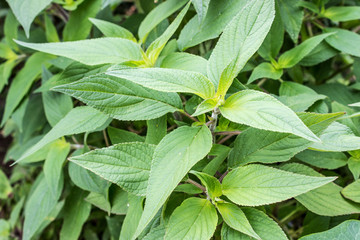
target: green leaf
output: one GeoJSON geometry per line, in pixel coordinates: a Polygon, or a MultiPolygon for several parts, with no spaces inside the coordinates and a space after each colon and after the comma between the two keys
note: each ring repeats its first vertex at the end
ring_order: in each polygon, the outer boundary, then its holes
{"type": "Polygon", "coordinates": [[[51,0],[29,0],[25,1],[19,0],[7,0],[8,3],[11,8],[11,9],[20,23],[23,27],[25,31],[26,36],[29,37],[30,28],[31,24],[37,15],[51,3],[51,0]]]}
{"type": "Polygon", "coordinates": [[[16,59],[17,57],[17,56],[12,50],[8,44],[2,43],[0,41],[0,58],[9,59],[16,59]]]}
{"type": "Polygon", "coordinates": [[[219,99],[217,98],[209,98],[211,99],[207,99],[202,102],[196,107],[196,111],[191,115],[193,116],[198,116],[205,113],[212,111],[218,104],[219,103],[219,99]]]}
{"type": "Polygon", "coordinates": [[[224,97],[233,80],[244,66],[250,57],[258,50],[270,29],[275,13],[274,4],[274,0],[254,0],[247,3],[247,4],[232,20],[226,27],[211,55],[208,64],[208,77],[218,89],[218,96],[223,96],[224,97]]]}
{"type": "MultiPolygon", "coordinates": [[[[347,200],[342,197],[341,192],[342,188],[334,183],[329,183],[321,187],[300,195],[294,198],[298,201],[303,205],[309,210],[314,213],[323,216],[333,216],[346,215],[356,213],[360,213],[360,205],[347,200]]],[[[296,173],[303,174],[310,176],[315,176],[320,177],[324,175],[322,175],[311,168],[304,165],[294,163],[292,164],[287,164],[280,167],[284,170],[296,173]]]]}
{"type": "Polygon", "coordinates": [[[249,206],[256,206],[274,203],[286,200],[324,185],[334,180],[334,177],[312,177],[304,175],[296,174],[261,165],[254,164],[237,168],[231,171],[223,180],[222,186],[223,188],[223,194],[232,201],[240,205],[249,206]]]}
{"type": "Polygon", "coordinates": [[[10,226],[9,222],[4,219],[0,219],[0,235],[1,239],[9,239],[11,230],[11,226],[10,226]]]}
{"type": "Polygon", "coordinates": [[[157,68],[124,68],[119,70],[115,69],[109,69],[106,74],[109,75],[128,80],[141,85],[145,87],[159,91],[170,92],[181,92],[192,93],[197,95],[205,99],[213,97],[215,94],[214,86],[205,76],[199,73],[195,72],[180,70],[157,68]]]}
{"type": "Polygon", "coordinates": [[[313,66],[325,61],[335,56],[338,52],[337,50],[336,50],[327,43],[323,41],[319,44],[308,54],[299,62],[300,65],[305,66],[313,66]]]}
{"type": "Polygon", "coordinates": [[[138,41],[136,39],[130,31],[125,28],[124,28],[119,25],[106,21],[98,19],[92,18],[88,19],[103,33],[105,37],[117,37],[130,40],[136,42],[138,41]]]}
{"type": "Polygon", "coordinates": [[[148,35],[157,25],[176,11],[184,5],[188,0],[170,0],[161,4],[155,8],[148,14],[146,15],[145,19],[141,22],[138,33],[140,41],[140,42],[144,43],[148,35]]]}
{"type": "Polygon", "coordinates": [[[350,157],[348,160],[348,167],[350,171],[354,177],[355,180],[359,179],[360,173],[360,159],[357,157],[350,157]]]}
{"type": "Polygon", "coordinates": [[[106,212],[110,215],[111,211],[111,204],[109,201],[108,196],[104,196],[104,194],[102,193],[90,192],[90,193],[85,199],[85,200],[98,208],[106,212]]]}
{"type": "Polygon", "coordinates": [[[280,78],[283,74],[283,70],[281,69],[276,69],[272,64],[265,62],[260,64],[253,70],[253,71],[249,79],[248,80],[247,84],[249,84],[253,82],[258,79],[263,78],[275,79],[276,80],[280,78]]]}
{"type": "Polygon", "coordinates": [[[313,149],[325,151],[335,151],[333,152],[342,151],[347,151],[356,150],[360,149],[360,137],[355,136],[349,127],[337,122],[333,122],[320,136],[321,142],[312,144],[311,147],[313,149]]]}
{"type": "Polygon", "coordinates": [[[90,1],[85,1],[78,6],[76,10],[71,12],[69,19],[63,31],[63,37],[64,41],[73,41],[86,39],[89,34],[91,30],[92,25],[89,19],[96,16],[100,9],[102,0],[94,0],[90,1]]]}
{"type": "Polygon", "coordinates": [[[112,144],[124,143],[129,142],[143,142],[145,141],[144,137],[140,136],[137,134],[136,133],[120,129],[114,128],[110,126],[107,128],[107,132],[111,141],[112,144]]]}
{"type": "Polygon", "coordinates": [[[217,202],[216,206],[220,213],[225,223],[231,227],[232,228],[238,231],[257,239],[261,239],[254,230],[250,224],[243,211],[237,206],[231,203],[225,203],[217,202]]]}
{"type": "Polygon", "coordinates": [[[16,225],[18,222],[20,215],[22,209],[25,201],[25,196],[23,196],[15,205],[12,209],[9,220],[10,227],[14,229],[16,226],[16,225]]]}
{"type": "Polygon", "coordinates": [[[162,60],[161,64],[161,68],[179,69],[182,70],[198,72],[206,76],[207,72],[207,61],[205,58],[195,55],[183,52],[177,52],[168,55],[162,60]]]}
{"type": "Polygon", "coordinates": [[[294,43],[295,42],[296,43],[298,39],[298,37],[301,27],[304,14],[303,10],[298,6],[299,1],[297,0],[276,0],[277,7],[279,10],[280,15],[286,31],[287,31],[294,43]]]}
{"type": "Polygon", "coordinates": [[[347,220],[329,230],[322,232],[313,234],[300,238],[302,240],[325,240],[330,239],[335,240],[352,239],[357,239],[360,233],[360,221],[356,220],[347,220]]]}
{"type": "Polygon", "coordinates": [[[69,160],[93,172],[103,178],[118,185],[128,192],[142,196],[146,194],[146,188],[147,188],[151,162],[155,147],[145,143],[134,142],[136,143],[128,143],[118,144],[113,146],[92,151],[79,156],[71,157],[69,160]]]}
{"type": "Polygon", "coordinates": [[[360,41],[360,35],[354,32],[348,30],[337,28],[325,28],[324,31],[328,33],[336,33],[326,38],[326,42],[333,47],[338,50],[345,53],[358,57],[360,57],[360,46],[356,43],[360,41]]]}
{"type": "Polygon", "coordinates": [[[169,112],[174,112],[182,108],[182,104],[180,98],[177,94],[160,92],[146,88],[142,86],[127,80],[109,76],[104,74],[98,74],[100,75],[91,76],[69,84],[63,85],[53,88],[53,90],[70,95],[95,108],[119,120],[147,120],[157,118],[162,116],[169,112]]]}
{"type": "Polygon", "coordinates": [[[330,169],[336,169],[340,167],[345,166],[347,163],[347,157],[344,153],[338,152],[323,152],[308,150],[306,150],[296,155],[296,158],[306,163],[319,168],[330,169]]]}
{"type": "Polygon", "coordinates": [[[5,85],[7,85],[13,69],[16,65],[18,63],[14,60],[7,60],[7,61],[1,64],[0,65],[0,91],[1,93],[5,85]]]}
{"type": "Polygon", "coordinates": [[[153,144],[157,145],[161,140],[167,133],[167,117],[165,114],[165,116],[155,119],[147,121],[147,132],[145,142],[149,144],[153,144]]]}
{"type": "Polygon", "coordinates": [[[139,223],[143,210],[143,202],[144,198],[136,196],[130,194],[128,195],[129,201],[129,208],[126,216],[124,222],[123,222],[119,240],[127,240],[131,239],[134,234],[139,223]]]}
{"type": "Polygon", "coordinates": [[[55,195],[56,197],[56,190],[60,187],[58,186],[63,183],[61,181],[62,177],[62,170],[63,164],[65,161],[70,151],[70,144],[66,142],[63,140],[59,140],[55,142],[54,142],[48,152],[44,165],[44,175],[49,188],[54,197],[55,195]]]}
{"type": "Polygon", "coordinates": [[[195,171],[191,171],[189,172],[193,174],[198,178],[199,178],[201,182],[206,188],[206,190],[212,200],[213,200],[217,197],[221,196],[222,194],[221,184],[220,183],[218,179],[208,174],[200,172],[195,171]]]}
{"type": "Polygon", "coordinates": [[[190,169],[210,151],[212,144],[212,136],[210,131],[206,126],[198,127],[190,127],[184,126],[173,131],[162,139],[160,143],[157,146],[154,153],[146,196],[146,202],[143,214],[140,221],[139,226],[133,238],[137,237],[156,214],[174,189],[190,169]]]}
{"type": "MultiPolygon", "coordinates": [[[[17,20],[12,11],[8,11],[4,22],[4,36],[7,44],[11,46],[11,48],[18,51],[19,49],[18,45],[13,41],[13,39],[17,39],[18,35],[18,28],[19,24],[17,20]]],[[[21,1],[16,1],[19,2],[21,1]]]]}
{"type": "Polygon", "coordinates": [[[212,156],[214,156],[214,158],[204,167],[202,171],[210,175],[215,175],[216,171],[218,170],[220,166],[227,157],[231,149],[225,145],[213,144],[213,146],[209,154],[207,155],[212,156]]]}
{"type": "Polygon", "coordinates": [[[214,232],[215,231],[218,219],[217,215],[216,210],[213,205],[209,201],[205,199],[195,198],[186,199],[178,208],[177,207],[171,216],[166,230],[165,239],[176,240],[190,239],[205,240],[210,239],[214,232]]]}
{"type": "Polygon", "coordinates": [[[251,126],[252,127],[267,130],[278,132],[285,132],[295,134],[311,141],[319,141],[319,138],[312,132],[305,125],[292,110],[287,107],[270,95],[259,91],[249,90],[243,90],[233,95],[227,99],[225,103],[220,109],[220,110],[224,117],[234,122],[251,126]]]}
{"type": "Polygon", "coordinates": [[[12,192],[12,188],[9,181],[7,177],[1,169],[0,172],[0,199],[7,199],[8,197],[12,192]]]}
{"type": "Polygon", "coordinates": [[[2,119],[1,126],[3,126],[8,119],[26,94],[29,90],[31,86],[36,79],[40,74],[42,70],[42,65],[49,66],[48,61],[54,58],[47,54],[41,53],[35,53],[29,58],[22,69],[18,72],[16,76],[12,81],[12,83],[6,97],[4,114],[2,119]]]}
{"type": "Polygon", "coordinates": [[[326,38],[333,34],[334,33],[329,33],[327,34],[323,34],[313,37],[310,38],[306,40],[299,45],[287,51],[280,56],[278,61],[279,67],[284,68],[290,68],[294,66],[298,63],[307,55],[319,44],[326,38]]]}
{"type": "Polygon", "coordinates": [[[18,162],[31,155],[46,145],[61,137],[86,132],[96,131],[97,129],[101,127],[108,122],[108,117],[97,110],[90,107],[85,106],[83,107],[78,107],[73,109],[61,120],[35,145],[26,151],[17,162],[18,162]]]}
{"type": "MultiPolygon", "coordinates": [[[[274,220],[267,216],[264,212],[254,208],[245,207],[247,208],[241,208],[245,214],[252,227],[255,231],[260,237],[261,239],[266,240],[271,240],[275,239],[282,240],[286,240],[288,239],[283,231],[277,224],[274,220]]],[[[223,240],[248,240],[250,237],[231,228],[227,224],[223,224],[221,231],[221,235],[223,240]]]]}
{"type": "Polygon", "coordinates": [[[334,7],[327,8],[323,14],[321,16],[331,19],[332,21],[341,22],[345,21],[358,20],[360,17],[360,7],[358,6],[332,6],[334,7]]]}
{"type": "Polygon", "coordinates": [[[358,203],[360,203],[360,181],[359,179],[354,182],[346,186],[341,192],[344,197],[358,203]]]}
{"type": "Polygon", "coordinates": [[[199,20],[200,26],[202,22],[203,24],[203,22],[205,18],[209,7],[210,1],[211,0],[193,0],[192,2],[197,13],[199,20]]]}
{"type": "Polygon", "coordinates": [[[60,42],[59,36],[58,35],[57,30],[55,26],[50,18],[47,14],[44,14],[45,23],[45,27],[46,39],[48,42],[60,42]]]}
{"type": "Polygon", "coordinates": [[[73,188],[70,194],[66,199],[65,205],[63,211],[64,217],[64,221],[60,233],[60,240],[77,239],[79,238],[83,225],[88,218],[90,214],[91,208],[91,204],[83,200],[87,194],[87,193],[77,188],[73,188]]]}
{"type": "Polygon", "coordinates": [[[22,46],[33,49],[35,50],[69,58],[87,65],[95,65],[109,63],[121,63],[127,61],[138,61],[142,59],[141,50],[138,44],[126,39],[116,38],[100,38],[96,39],[92,39],[68,42],[50,43],[28,43],[16,40],[15,42],[22,46]]]}

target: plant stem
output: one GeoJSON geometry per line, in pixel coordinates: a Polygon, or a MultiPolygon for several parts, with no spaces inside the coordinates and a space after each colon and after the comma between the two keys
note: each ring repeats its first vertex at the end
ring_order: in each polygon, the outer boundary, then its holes
{"type": "Polygon", "coordinates": [[[104,130],[103,129],[103,134],[106,146],[109,147],[110,146],[106,131],[104,130]]]}
{"type": "Polygon", "coordinates": [[[198,119],[195,118],[186,112],[184,111],[179,111],[179,112],[187,117],[192,120],[196,122],[199,122],[198,119]]]}
{"type": "Polygon", "coordinates": [[[211,117],[211,121],[209,127],[209,128],[213,136],[213,143],[217,142],[216,141],[215,136],[215,132],[217,124],[218,116],[220,113],[220,112],[219,108],[215,107],[213,111],[211,117]]]}
{"type": "Polygon", "coordinates": [[[219,180],[221,184],[224,178],[229,172],[228,170],[222,175],[221,176],[219,179],[219,180]]]}
{"type": "Polygon", "coordinates": [[[217,144],[222,144],[228,140],[235,135],[227,135],[227,136],[219,140],[217,144]]]}
{"type": "Polygon", "coordinates": [[[197,187],[203,191],[204,192],[206,192],[206,188],[200,184],[195,181],[194,181],[191,179],[187,179],[186,182],[191,184],[197,187]]]}
{"type": "Polygon", "coordinates": [[[242,133],[241,131],[219,131],[221,132],[216,132],[213,134],[218,135],[238,135],[242,133]]]}

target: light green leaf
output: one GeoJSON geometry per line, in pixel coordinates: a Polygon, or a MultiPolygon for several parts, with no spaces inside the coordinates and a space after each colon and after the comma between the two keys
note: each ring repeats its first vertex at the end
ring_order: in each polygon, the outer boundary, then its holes
{"type": "Polygon", "coordinates": [[[0,172],[0,199],[7,199],[8,197],[12,192],[12,188],[9,181],[7,177],[1,169],[0,172]]]}
{"type": "Polygon", "coordinates": [[[311,147],[313,149],[325,151],[335,151],[333,152],[342,151],[347,151],[356,150],[360,149],[360,137],[355,136],[349,127],[337,122],[333,122],[320,136],[321,142],[312,144],[311,147]]]}
{"type": "Polygon", "coordinates": [[[0,238],[5,240],[9,239],[11,230],[11,226],[10,226],[9,222],[4,219],[0,219],[0,238]]]}
{"type": "Polygon", "coordinates": [[[278,61],[279,67],[284,68],[290,68],[294,66],[299,62],[307,55],[319,44],[326,38],[331,35],[333,35],[333,33],[329,33],[327,34],[323,34],[313,37],[310,38],[306,40],[299,45],[287,51],[280,56],[278,61]]]}
{"type": "Polygon", "coordinates": [[[139,226],[133,238],[137,237],[156,214],[174,189],[190,169],[210,151],[212,144],[212,136],[210,131],[206,126],[198,127],[190,127],[184,126],[173,131],[162,139],[160,143],[157,146],[154,153],[146,196],[146,202],[143,214],[140,221],[139,226]]]}
{"type": "Polygon", "coordinates": [[[119,240],[127,240],[131,239],[135,232],[142,214],[143,210],[143,204],[144,198],[136,196],[130,194],[128,195],[129,203],[129,208],[123,223],[121,231],[119,240]]]}
{"type": "Polygon", "coordinates": [[[348,160],[348,167],[353,176],[355,180],[359,179],[360,173],[360,158],[356,157],[350,157],[348,160]]]}
{"type": "Polygon", "coordinates": [[[336,240],[353,239],[357,239],[360,233],[360,221],[356,220],[347,220],[329,230],[323,232],[311,234],[307,236],[300,238],[300,240],[325,240],[329,239],[336,240]]]}
{"type": "Polygon", "coordinates": [[[118,144],[113,146],[92,151],[79,156],[71,157],[69,160],[89,170],[103,178],[118,185],[128,192],[141,196],[145,194],[148,183],[151,162],[155,147],[145,143],[136,142],[134,143],[128,143],[118,144]]]}
{"type": "Polygon", "coordinates": [[[85,106],[83,107],[78,107],[73,109],[61,120],[35,145],[25,152],[17,162],[18,162],[31,155],[46,145],[61,137],[86,132],[96,131],[97,129],[101,127],[108,122],[108,117],[97,110],[90,107],[85,106]]]}
{"type": "Polygon", "coordinates": [[[138,41],[136,39],[130,31],[125,28],[124,28],[119,25],[106,21],[98,19],[92,18],[88,19],[103,33],[105,37],[117,37],[130,40],[136,42],[138,41]]]}
{"type": "Polygon", "coordinates": [[[147,121],[147,132],[145,142],[149,144],[153,144],[157,145],[167,133],[167,117],[166,115],[159,118],[147,121]]]}
{"type": "Polygon", "coordinates": [[[1,64],[0,65],[0,91],[1,93],[5,85],[7,85],[13,69],[16,66],[17,62],[18,61],[13,60],[9,60],[1,64]]]}
{"type": "Polygon", "coordinates": [[[319,168],[328,169],[336,169],[340,167],[345,166],[347,163],[347,157],[344,153],[338,152],[323,152],[308,150],[306,150],[296,155],[296,158],[306,163],[319,168]]]}
{"type": "Polygon", "coordinates": [[[326,38],[326,42],[333,47],[338,50],[345,53],[358,57],[360,57],[360,46],[357,44],[360,40],[360,35],[354,32],[345,29],[335,28],[325,28],[324,31],[328,33],[332,33],[335,32],[335,34],[330,36],[326,38]]]}
{"type": "Polygon", "coordinates": [[[11,8],[11,9],[20,23],[23,27],[25,31],[26,36],[29,37],[30,28],[31,24],[37,15],[51,3],[51,0],[29,0],[25,1],[21,0],[7,0],[8,3],[11,8]]]}
{"type": "Polygon", "coordinates": [[[253,70],[253,71],[249,79],[248,80],[247,84],[249,84],[253,82],[258,79],[263,78],[275,79],[276,80],[282,77],[283,71],[282,69],[276,69],[272,64],[265,62],[260,64],[253,70]]]}
{"type": "Polygon", "coordinates": [[[102,0],[94,0],[90,1],[85,1],[77,7],[75,11],[71,11],[69,19],[63,31],[63,37],[64,41],[73,41],[86,39],[89,34],[91,30],[92,25],[89,19],[96,16],[100,9],[102,0]]]}
{"type": "Polygon", "coordinates": [[[202,171],[210,175],[215,175],[216,172],[219,168],[223,162],[227,157],[231,149],[227,146],[218,144],[213,144],[213,146],[211,150],[208,155],[214,157],[203,169],[202,171]]]}
{"type": "Polygon", "coordinates": [[[48,61],[54,58],[48,54],[40,53],[35,53],[29,58],[22,69],[18,72],[16,76],[12,81],[12,83],[6,97],[6,101],[5,108],[1,124],[2,127],[8,119],[26,94],[35,80],[40,74],[42,70],[42,65],[49,66],[48,61]]]}
{"type": "Polygon", "coordinates": [[[17,57],[17,56],[12,50],[9,45],[4,43],[0,42],[0,58],[9,59],[16,59],[17,57]]]}
{"type": "Polygon", "coordinates": [[[12,209],[9,220],[10,227],[14,229],[16,225],[18,222],[20,215],[22,209],[25,201],[25,196],[23,196],[14,206],[12,209]]]}
{"type": "Polygon", "coordinates": [[[178,52],[167,55],[162,61],[161,64],[161,68],[165,68],[178,69],[182,70],[198,72],[206,76],[207,72],[207,61],[205,58],[195,55],[183,52],[178,52]]]}
{"type": "Polygon", "coordinates": [[[51,18],[46,14],[44,14],[45,24],[45,28],[46,40],[49,42],[60,42],[59,36],[58,35],[57,30],[51,18]]]}
{"type": "Polygon", "coordinates": [[[195,198],[186,199],[178,208],[177,207],[171,216],[167,227],[165,237],[164,239],[168,240],[178,240],[189,239],[206,240],[210,239],[214,232],[215,231],[218,219],[216,211],[214,206],[209,201],[205,199],[195,198]]]}
{"type": "Polygon", "coordinates": [[[143,142],[145,141],[144,137],[140,136],[137,134],[133,132],[128,131],[121,129],[114,128],[110,126],[107,128],[107,132],[109,136],[111,143],[114,144],[130,142],[143,142]]]}
{"type": "Polygon", "coordinates": [[[298,39],[298,37],[301,27],[304,14],[303,10],[298,6],[299,1],[297,0],[276,0],[277,7],[279,10],[280,15],[286,31],[287,31],[294,43],[295,42],[296,43],[298,39]]]}
{"type": "MultiPolygon", "coordinates": [[[[321,187],[300,195],[294,198],[298,201],[303,205],[309,210],[314,213],[323,216],[333,216],[346,215],[356,213],[360,213],[360,205],[347,200],[342,197],[341,192],[342,188],[334,183],[329,183],[321,187]]],[[[294,163],[292,164],[287,164],[282,166],[281,169],[292,172],[305,175],[321,177],[324,176],[307,166],[299,164],[294,163]]]]}
{"type": "Polygon", "coordinates": [[[109,76],[104,74],[99,74],[97,75],[91,76],[69,84],[63,85],[53,88],[53,90],[61,92],[70,95],[91,106],[119,120],[147,120],[156,118],[164,115],[169,112],[174,112],[182,108],[182,104],[180,98],[177,94],[160,92],[146,88],[142,86],[127,80],[109,76]]]}
{"type": "Polygon", "coordinates": [[[274,203],[286,200],[324,185],[336,179],[333,177],[312,177],[304,175],[296,174],[261,165],[254,164],[237,168],[231,171],[224,179],[222,184],[223,190],[223,194],[232,201],[240,205],[249,206],[256,206],[274,203]]]}
{"type": "Polygon", "coordinates": [[[254,0],[248,2],[246,6],[236,15],[226,27],[211,55],[208,64],[208,77],[218,89],[218,96],[220,95],[224,97],[227,90],[230,86],[233,80],[244,66],[250,57],[258,50],[270,29],[275,14],[274,1],[272,0],[254,0]]]}
{"type": "Polygon", "coordinates": [[[225,103],[220,109],[220,110],[224,117],[234,122],[251,126],[252,127],[271,131],[292,133],[314,142],[319,141],[319,138],[305,126],[305,125],[292,110],[287,107],[270,95],[259,91],[249,90],[243,90],[233,95],[227,99],[225,103]]]}
{"type": "Polygon", "coordinates": [[[321,16],[331,19],[333,21],[340,22],[345,21],[358,20],[360,17],[360,7],[358,6],[332,6],[334,7],[327,8],[323,14],[321,16]]]}
{"type": "Polygon", "coordinates": [[[73,188],[69,196],[67,196],[65,204],[63,211],[64,217],[64,221],[60,233],[60,240],[78,239],[80,235],[83,225],[88,218],[90,214],[91,208],[91,204],[85,201],[84,200],[87,194],[87,193],[77,188],[73,188]]]}
{"type": "Polygon", "coordinates": [[[111,204],[109,201],[108,196],[104,196],[104,194],[102,193],[90,192],[90,193],[85,199],[85,200],[98,208],[106,212],[110,215],[111,211],[111,204]]]}
{"type": "Polygon", "coordinates": [[[213,97],[215,94],[214,86],[205,76],[199,73],[195,72],[180,70],[157,68],[124,68],[119,70],[115,69],[109,69],[105,74],[128,80],[141,85],[145,87],[159,91],[170,92],[183,92],[192,93],[198,95],[204,99],[213,97]]]}
{"type": "MultiPolygon", "coordinates": [[[[18,35],[18,28],[19,24],[17,20],[12,11],[8,11],[4,22],[4,37],[7,44],[11,46],[11,48],[17,51],[19,50],[19,48],[15,42],[14,43],[13,39],[17,39],[18,35]]],[[[21,1],[16,1],[19,2],[21,1]]]]}
{"type": "Polygon", "coordinates": [[[217,202],[216,206],[220,213],[225,223],[231,227],[232,228],[238,231],[248,235],[256,239],[261,239],[254,230],[250,224],[243,211],[237,206],[231,203],[225,203],[217,202]]]}
{"type": "Polygon", "coordinates": [[[354,182],[346,186],[341,192],[344,197],[358,203],[360,203],[360,181],[359,179],[354,182]]]}
{"type": "Polygon", "coordinates": [[[207,193],[209,194],[210,198],[214,200],[217,196],[218,197],[222,195],[222,192],[221,185],[218,179],[208,174],[201,172],[194,171],[190,171],[190,173],[194,174],[197,178],[199,178],[201,182],[206,188],[207,193]]]}
{"type": "Polygon", "coordinates": [[[218,104],[219,99],[217,98],[209,98],[211,99],[207,99],[202,102],[196,107],[196,111],[191,115],[193,116],[198,116],[202,114],[206,113],[213,110],[218,104]]]}
{"type": "Polygon", "coordinates": [[[116,38],[100,38],[96,39],[92,39],[69,42],[49,43],[28,43],[15,40],[19,45],[39,51],[69,58],[87,65],[95,65],[109,63],[121,63],[127,61],[138,61],[142,59],[141,50],[138,44],[126,39],[116,38]]]}
{"type": "Polygon", "coordinates": [[[205,18],[209,7],[210,1],[211,0],[193,0],[192,2],[197,13],[199,20],[200,26],[202,22],[203,24],[203,22],[205,18]]]}
{"type": "Polygon", "coordinates": [[[338,51],[336,50],[327,43],[324,41],[323,41],[319,44],[308,54],[299,62],[300,65],[305,66],[313,66],[325,61],[333,57],[337,54],[338,54],[338,51]]]}
{"type": "Polygon", "coordinates": [[[170,0],[165,2],[164,2],[155,8],[148,14],[147,14],[145,18],[141,23],[138,32],[140,42],[144,43],[148,35],[157,25],[176,11],[184,5],[188,0],[170,0]]]}

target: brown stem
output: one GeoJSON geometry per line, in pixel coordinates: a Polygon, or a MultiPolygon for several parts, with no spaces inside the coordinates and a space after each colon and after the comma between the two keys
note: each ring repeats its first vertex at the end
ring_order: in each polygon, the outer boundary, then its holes
{"type": "Polygon", "coordinates": [[[104,130],[103,129],[103,134],[106,146],[109,147],[110,146],[106,131],[104,130]]]}
{"type": "Polygon", "coordinates": [[[228,170],[222,175],[221,176],[219,179],[219,180],[221,184],[224,178],[229,172],[228,170]]]}
{"type": "Polygon", "coordinates": [[[215,135],[238,135],[242,133],[241,131],[222,131],[218,132],[215,132],[215,135]]]}
{"type": "Polygon", "coordinates": [[[199,122],[198,119],[195,118],[186,112],[184,111],[180,111],[180,113],[181,113],[190,119],[196,122],[199,122]]]}
{"type": "Polygon", "coordinates": [[[204,192],[206,192],[206,188],[204,187],[200,184],[195,181],[194,181],[191,179],[187,179],[186,182],[191,184],[197,187],[203,191],[204,192]]]}

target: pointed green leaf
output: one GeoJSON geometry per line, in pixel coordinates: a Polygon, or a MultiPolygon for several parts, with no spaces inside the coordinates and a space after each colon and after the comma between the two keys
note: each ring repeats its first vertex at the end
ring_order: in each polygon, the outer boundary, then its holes
{"type": "Polygon", "coordinates": [[[181,101],[178,95],[174,93],[168,93],[160,92],[146,88],[142,86],[127,80],[109,76],[104,74],[100,74],[91,76],[72,83],[55,87],[53,90],[70,95],[91,106],[109,115],[114,118],[121,120],[147,120],[156,118],[164,115],[169,112],[174,112],[183,107],[182,106],[181,101]]]}
{"type": "Polygon", "coordinates": [[[356,20],[360,19],[360,7],[358,6],[332,6],[334,7],[327,8],[323,14],[321,15],[323,16],[337,22],[347,21],[356,20]]]}
{"type": "Polygon", "coordinates": [[[305,125],[292,110],[287,107],[270,95],[259,91],[249,90],[243,90],[233,95],[227,99],[225,103],[220,109],[220,110],[224,117],[234,122],[251,126],[252,127],[271,131],[292,133],[314,142],[319,141],[319,138],[305,126],[305,125]]]}
{"type": "Polygon", "coordinates": [[[184,201],[173,213],[170,218],[168,225],[166,229],[165,240],[179,240],[188,239],[207,240],[211,238],[215,230],[217,223],[218,219],[216,211],[214,206],[209,201],[205,199],[195,198],[189,198],[184,201]]]}
{"type": "Polygon", "coordinates": [[[126,216],[122,225],[122,227],[119,240],[129,240],[133,236],[138,225],[143,211],[143,203],[144,199],[145,198],[136,196],[129,194],[128,197],[129,204],[129,208],[126,216]]]}
{"type": "Polygon", "coordinates": [[[28,43],[16,40],[19,45],[39,51],[69,58],[87,65],[95,65],[109,63],[121,63],[127,61],[138,61],[142,59],[141,50],[138,44],[126,39],[116,38],[100,38],[96,39],[84,40],[70,42],[48,43],[28,43]]]}
{"type": "Polygon", "coordinates": [[[253,82],[258,79],[263,78],[275,79],[276,80],[282,77],[283,71],[282,69],[276,69],[272,64],[265,62],[260,64],[253,70],[253,71],[249,79],[248,80],[247,84],[249,84],[253,82]]]}
{"type": "Polygon", "coordinates": [[[276,0],[277,7],[279,10],[280,15],[286,31],[287,31],[291,38],[295,44],[297,42],[299,33],[301,28],[302,22],[304,15],[304,11],[298,5],[300,1],[296,0],[276,0]]]}
{"type": "Polygon", "coordinates": [[[360,203],[360,181],[359,179],[354,182],[346,186],[341,192],[344,197],[358,203],[360,203]]]}
{"type": "Polygon", "coordinates": [[[206,126],[198,127],[189,127],[185,126],[175,130],[163,138],[156,148],[153,158],[146,196],[146,202],[143,214],[140,221],[139,226],[135,234],[134,239],[138,236],[155,215],[178,184],[190,169],[210,151],[212,144],[212,136],[210,131],[206,126]]]}
{"type": "Polygon", "coordinates": [[[327,43],[336,49],[340,51],[357,57],[360,57],[360,46],[357,44],[360,40],[360,35],[354,32],[345,29],[335,28],[325,28],[324,31],[328,33],[334,33],[336,34],[332,35],[325,39],[327,43]]]}
{"type": "Polygon", "coordinates": [[[12,188],[9,181],[7,177],[3,172],[4,171],[0,170],[0,199],[7,199],[8,197],[12,192],[12,188]]]}
{"type": "Polygon", "coordinates": [[[202,102],[196,107],[196,111],[191,115],[196,116],[212,111],[218,104],[218,99],[216,98],[209,98],[211,99],[207,99],[202,102]]]}
{"type": "Polygon", "coordinates": [[[340,152],[322,152],[309,150],[305,150],[305,151],[298,153],[295,157],[303,162],[316,167],[326,169],[336,169],[340,167],[345,166],[347,163],[347,157],[344,153],[340,152]]]}
{"type": "Polygon", "coordinates": [[[195,72],[180,70],[157,68],[124,68],[119,70],[115,69],[109,69],[105,74],[128,80],[154,90],[168,92],[183,92],[192,93],[198,95],[204,99],[213,97],[215,94],[214,86],[205,76],[199,73],[195,72]]]}
{"type": "Polygon", "coordinates": [[[92,18],[88,19],[106,36],[104,37],[117,37],[130,40],[136,42],[138,41],[136,39],[130,31],[125,28],[124,28],[119,25],[106,21],[98,19],[92,18]]]}
{"type": "Polygon", "coordinates": [[[166,115],[159,118],[147,121],[147,132],[145,142],[150,144],[154,144],[157,145],[167,133],[167,117],[166,115]]]}
{"type": "Polygon", "coordinates": [[[224,179],[222,185],[224,195],[234,202],[240,205],[251,206],[256,206],[274,203],[286,200],[324,185],[334,180],[334,177],[312,177],[304,175],[296,174],[261,165],[254,164],[237,168],[231,171],[224,179]]]}
{"type": "Polygon", "coordinates": [[[162,61],[161,64],[161,68],[165,68],[178,69],[182,70],[198,72],[206,76],[207,70],[206,71],[207,65],[207,60],[204,58],[200,56],[195,55],[183,52],[176,52],[166,56],[162,61]]]}
{"type": "Polygon", "coordinates": [[[111,143],[114,144],[130,142],[143,142],[145,141],[144,137],[141,136],[133,132],[128,131],[121,129],[114,128],[110,126],[107,128],[107,132],[109,136],[111,143]]]}
{"type": "Polygon", "coordinates": [[[323,41],[318,45],[308,54],[298,63],[302,66],[313,66],[323,62],[333,57],[338,54],[338,51],[329,45],[326,41],[323,41]]]}
{"type": "Polygon", "coordinates": [[[350,157],[348,160],[348,167],[353,176],[355,180],[359,179],[360,175],[360,158],[356,157],[350,157]]]}
{"type": "Polygon", "coordinates": [[[198,178],[199,178],[201,182],[206,188],[207,193],[209,194],[210,198],[214,200],[217,196],[218,197],[222,195],[222,192],[221,185],[218,179],[212,176],[205,173],[195,171],[191,171],[189,172],[193,174],[198,178]]]}
{"type": "Polygon", "coordinates": [[[219,203],[221,202],[215,204],[220,213],[223,218],[224,222],[232,228],[238,231],[246,234],[256,239],[261,239],[254,230],[250,224],[243,211],[237,206],[231,203],[219,203]]]}
{"type": "Polygon", "coordinates": [[[206,16],[210,2],[210,0],[193,0],[192,2],[197,13],[199,19],[200,25],[204,20],[206,16]]]}

